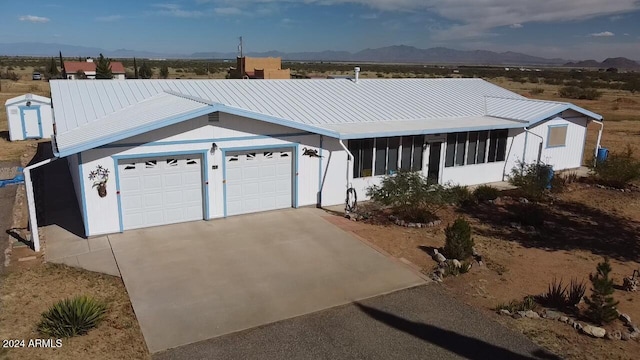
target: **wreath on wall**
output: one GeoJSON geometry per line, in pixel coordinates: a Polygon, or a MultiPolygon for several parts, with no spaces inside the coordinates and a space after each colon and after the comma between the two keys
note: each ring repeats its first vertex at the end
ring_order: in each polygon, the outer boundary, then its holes
{"type": "Polygon", "coordinates": [[[97,188],[98,194],[101,197],[106,197],[107,193],[106,185],[109,178],[109,173],[110,173],[109,169],[105,168],[100,165],[98,165],[95,170],[91,171],[88,177],[90,181],[93,181],[93,185],[92,188],[97,188]]]}

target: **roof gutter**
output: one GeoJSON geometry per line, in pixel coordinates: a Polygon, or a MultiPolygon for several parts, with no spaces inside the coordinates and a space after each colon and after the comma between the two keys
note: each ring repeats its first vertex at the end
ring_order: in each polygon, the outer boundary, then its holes
{"type": "Polygon", "coordinates": [[[23,170],[25,182],[27,201],[29,220],[29,227],[31,234],[31,240],[32,240],[35,252],[39,252],[40,248],[39,233],[38,228],[35,199],[31,174],[31,170],[50,163],[58,159],[59,158],[51,158],[26,167],[23,170]]]}

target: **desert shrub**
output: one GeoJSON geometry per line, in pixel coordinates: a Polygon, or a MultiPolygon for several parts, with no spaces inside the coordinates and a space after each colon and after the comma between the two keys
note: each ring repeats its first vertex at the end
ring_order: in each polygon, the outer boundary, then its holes
{"type": "Polygon", "coordinates": [[[525,296],[522,301],[513,300],[508,303],[503,303],[498,305],[493,309],[498,311],[504,309],[509,311],[513,313],[520,311],[526,311],[535,309],[536,305],[534,296],[525,296]]]}
{"type": "Polygon", "coordinates": [[[591,168],[591,175],[599,182],[606,185],[618,188],[624,188],[632,181],[640,179],[640,161],[634,158],[632,148],[628,145],[625,151],[611,153],[605,161],[601,161],[591,162],[594,164],[591,168]]]}
{"type": "Polygon", "coordinates": [[[207,69],[200,68],[196,68],[192,71],[197,75],[207,75],[207,69]]]}
{"type": "Polygon", "coordinates": [[[447,226],[445,233],[446,238],[443,252],[446,258],[464,260],[471,256],[473,250],[474,242],[471,236],[471,228],[467,220],[461,217],[454,221],[453,225],[447,226]]]}
{"type": "Polygon", "coordinates": [[[552,169],[551,166],[541,163],[537,163],[527,164],[523,162],[519,162],[511,171],[511,175],[509,177],[509,182],[513,185],[519,188],[523,196],[530,200],[538,201],[543,199],[546,193],[547,188],[549,184],[549,176],[552,169]]]}
{"type": "Polygon", "coordinates": [[[366,194],[371,200],[379,205],[390,206],[395,214],[406,221],[415,222],[428,222],[435,219],[437,211],[449,202],[450,195],[444,186],[430,182],[428,179],[418,172],[409,172],[401,171],[393,175],[384,176],[379,186],[374,185],[368,188],[366,194]]]}
{"type": "Polygon", "coordinates": [[[466,186],[458,185],[453,185],[455,186],[448,187],[447,190],[450,199],[448,200],[452,203],[460,206],[464,206],[472,204],[475,200],[470,190],[466,186]]]}
{"type": "Polygon", "coordinates": [[[0,73],[0,79],[5,79],[13,81],[17,81],[20,80],[20,75],[12,71],[7,70],[6,72],[2,73],[0,73]]]}
{"type": "Polygon", "coordinates": [[[578,305],[584,296],[586,289],[586,284],[581,281],[579,283],[577,279],[572,279],[570,283],[567,288],[567,306],[574,307],[578,305]]]}
{"type": "Polygon", "coordinates": [[[473,192],[473,197],[479,202],[484,202],[497,199],[499,197],[500,191],[496,188],[489,185],[479,185],[473,192]]]}
{"type": "Polygon", "coordinates": [[[559,89],[558,93],[560,97],[573,99],[594,100],[600,98],[602,94],[601,92],[597,90],[592,88],[588,88],[580,87],[576,83],[576,85],[565,86],[559,89]]]}
{"type": "Polygon", "coordinates": [[[542,88],[534,88],[530,90],[530,93],[533,95],[538,95],[543,94],[545,90],[542,88]]]}
{"type": "Polygon", "coordinates": [[[604,261],[597,265],[596,273],[590,275],[589,277],[592,284],[592,292],[591,296],[584,299],[588,307],[586,314],[589,319],[593,322],[600,325],[608,323],[616,319],[618,315],[616,308],[618,303],[611,295],[614,293],[613,280],[608,277],[611,270],[608,258],[605,258],[604,261]]]}
{"type": "Polygon", "coordinates": [[[543,294],[537,297],[536,299],[541,305],[558,309],[561,309],[565,307],[567,303],[567,288],[563,286],[563,280],[558,280],[554,279],[548,286],[548,290],[543,294]]]}
{"type": "Polygon", "coordinates": [[[38,326],[38,330],[43,334],[58,338],[69,337],[86,334],[88,331],[97,326],[104,317],[106,312],[106,305],[90,297],[84,296],[76,296],[78,297],[63,300],[55,304],[47,311],[42,314],[42,319],[38,326]]]}
{"type": "Polygon", "coordinates": [[[175,69],[175,72],[178,73],[182,73],[185,71],[182,69],[175,69]]]}

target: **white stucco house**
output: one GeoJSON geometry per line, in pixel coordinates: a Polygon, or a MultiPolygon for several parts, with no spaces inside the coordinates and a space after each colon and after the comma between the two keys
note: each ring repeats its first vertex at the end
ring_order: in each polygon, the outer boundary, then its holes
{"type": "Polygon", "coordinates": [[[8,122],[9,138],[11,141],[32,139],[50,138],[54,132],[53,127],[53,118],[51,106],[51,99],[45,97],[32,94],[26,94],[20,96],[8,99],[5,104],[8,122]]]}
{"type": "Polygon", "coordinates": [[[78,81],[50,81],[56,128],[52,143],[56,157],[68,160],[87,237],[179,222],[213,219],[267,210],[315,205],[324,206],[344,203],[347,188],[355,189],[359,199],[364,199],[367,187],[378,183],[383,176],[401,170],[417,170],[441,183],[474,184],[502,181],[519,160],[532,162],[539,158],[557,170],[577,168],[582,164],[587,125],[594,120],[601,124],[602,116],[569,103],[531,100],[480,79],[359,79],[318,80],[135,80],[100,82],[78,81]],[[98,183],[106,170],[108,179],[103,186],[98,183]]]}

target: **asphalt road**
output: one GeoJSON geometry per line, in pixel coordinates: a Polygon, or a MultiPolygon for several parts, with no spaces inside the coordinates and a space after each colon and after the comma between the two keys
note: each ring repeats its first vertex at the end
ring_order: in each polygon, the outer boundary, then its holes
{"type": "Polygon", "coordinates": [[[508,329],[489,319],[476,310],[450,297],[436,284],[430,284],[295,318],[169,350],[153,356],[153,360],[179,359],[373,359],[558,359],[556,356],[540,348],[522,335],[508,329]]]}

